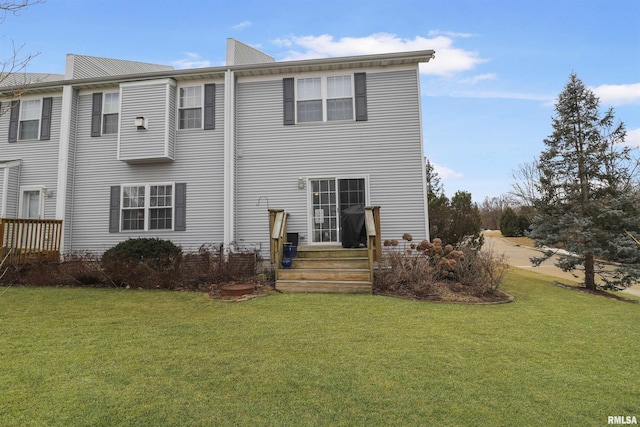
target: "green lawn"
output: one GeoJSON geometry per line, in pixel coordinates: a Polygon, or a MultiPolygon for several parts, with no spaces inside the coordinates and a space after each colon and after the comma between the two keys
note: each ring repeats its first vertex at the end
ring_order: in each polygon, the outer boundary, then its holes
{"type": "Polygon", "coordinates": [[[239,303],[215,301],[200,293],[72,288],[0,288],[0,426],[150,425],[331,425],[399,426],[403,425],[536,426],[603,426],[611,415],[640,416],[640,305],[570,291],[550,285],[551,278],[517,269],[508,275],[504,289],[516,297],[514,304],[470,306],[418,302],[375,296],[281,294],[239,303]]]}

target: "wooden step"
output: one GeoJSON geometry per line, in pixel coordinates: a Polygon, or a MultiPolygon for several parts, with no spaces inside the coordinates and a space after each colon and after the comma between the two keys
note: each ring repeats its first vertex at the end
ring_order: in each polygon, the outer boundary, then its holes
{"type": "Polygon", "coordinates": [[[344,257],[353,258],[368,258],[367,248],[342,248],[338,246],[302,246],[298,248],[296,258],[346,258],[344,257]]]}
{"type": "Polygon", "coordinates": [[[316,281],[282,280],[277,280],[276,289],[282,292],[297,292],[320,293],[353,293],[372,294],[372,283],[363,281],[324,281],[320,280],[316,281]]]}
{"type": "Polygon", "coordinates": [[[308,269],[280,269],[278,275],[278,280],[312,280],[335,281],[368,281],[370,277],[370,273],[368,269],[308,269]]]}
{"type": "Polygon", "coordinates": [[[292,260],[292,269],[343,269],[341,268],[350,269],[368,269],[369,266],[368,259],[360,257],[356,258],[351,257],[345,258],[299,258],[297,257],[292,260]]]}
{"type": "Polygon", "coordinates": [[[328,246],[324,245],[312,246],[298,246],[297,254],[292,261],[291,269],[279,269],[277,273],[276,289],[283,292],[345,293],[372,293],[372,284],[370,276],[368,253],[366,248],[343,248],[337,245],[328,246]]]}

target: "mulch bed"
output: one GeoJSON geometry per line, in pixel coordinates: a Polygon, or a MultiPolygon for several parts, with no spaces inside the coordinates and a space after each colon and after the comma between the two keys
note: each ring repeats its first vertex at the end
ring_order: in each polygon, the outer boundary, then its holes
{"type": "Polygon", "coordinates": [[[465,304],[496,304],[512,302],[514,297],[498,289],[494,290],[488,290],[480,294],[475,293],[471,290],[459,284],[443,282],[426,285],[405,285],[397,288],[382,291],[374,289],[374,294],[421,301],[465,304]]]}

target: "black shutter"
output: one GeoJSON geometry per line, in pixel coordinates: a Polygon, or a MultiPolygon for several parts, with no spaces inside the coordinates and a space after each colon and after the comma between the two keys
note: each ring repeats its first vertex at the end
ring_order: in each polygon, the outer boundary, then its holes
{"type": "Polygon", "coordinates": [[[215,129],[215,84],[204,84],[204,129],[207,130],[215,129]]]}
{"type": "Polygon", "coordinates": [[[110,198],[109,221],[109,233],[118,233],[120,226],[120,192],[121,186],[112,186],[110,189],[110,198]]]}
{"type": "Polygon", "coordinates": [[[354,73],[355,87],[355,95],[356,117],[356,121],[368,121],[367,104],[367,96],[366,77],[366,73],[354,73]]]}
{"type": "Polygon", "coordinates": [[[41,125],[40,140],[50,140],[51,125],[52,107],[52,102],[53,98],[47,97],[42,99],[42,108],[41,125]]]}
{"type": "Polygon", "coordinates": [[[16,142],[18,138],[19,116],[20,101],[16,100],[11,101],[10,108],[10,117],[8,137],[8,142],[16,142]]]}
{"type": "Polygon", "coordinates": [[[175,218],[174,231],[186,231],[186,183],[175,183],[175,218]]]}
{"type": "Polygon", "coordinates": [[[91,137],[97,137],[101,136],[102,110],[102,93],[93,93],[93,102],[91,120],[91,137]]]}
{"type": "Polygon", "coordinates": [[[283,99],[284,121],[284,125],[295,125],[295,94],[294,85],[295,83],[294,78],[283,78],[283,99]]]}

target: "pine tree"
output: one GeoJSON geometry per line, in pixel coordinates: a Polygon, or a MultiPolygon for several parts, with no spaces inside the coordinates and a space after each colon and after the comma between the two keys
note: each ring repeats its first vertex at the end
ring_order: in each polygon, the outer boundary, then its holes
{"type": "MultiPolygon", "coordinates": [[[[614,124],[614,110],[609,108],[603,116],[599,110],[599,100],[591,90],[585,87],[581,80],[573,73],[555,105],[556,116],[552,120],[553,133],[543,141],[547,148],[541,153],[538,165],[540,174],[538,187],[539,197],[536,201],[537,214],[533,221],[531,235],[539,246],[564,248],[570,254],[561,256],[558,265],[567,272],[583,265],[585,276],[585,286],[590,289],[596,289],[596,272],[603,279],[607,288],[626,287],[640,276],[640,250],[628,233],[640,233],[640,200],[632,188],[638,164],[630,148],[623,145],[626,132],[623,123],[614,124]],[[618,267],[601,267],[597,259],[620,262],[618,267]]],[[[549,253],[544,257],[531,260],[538,264],[549,257],[549,253]]]]}

